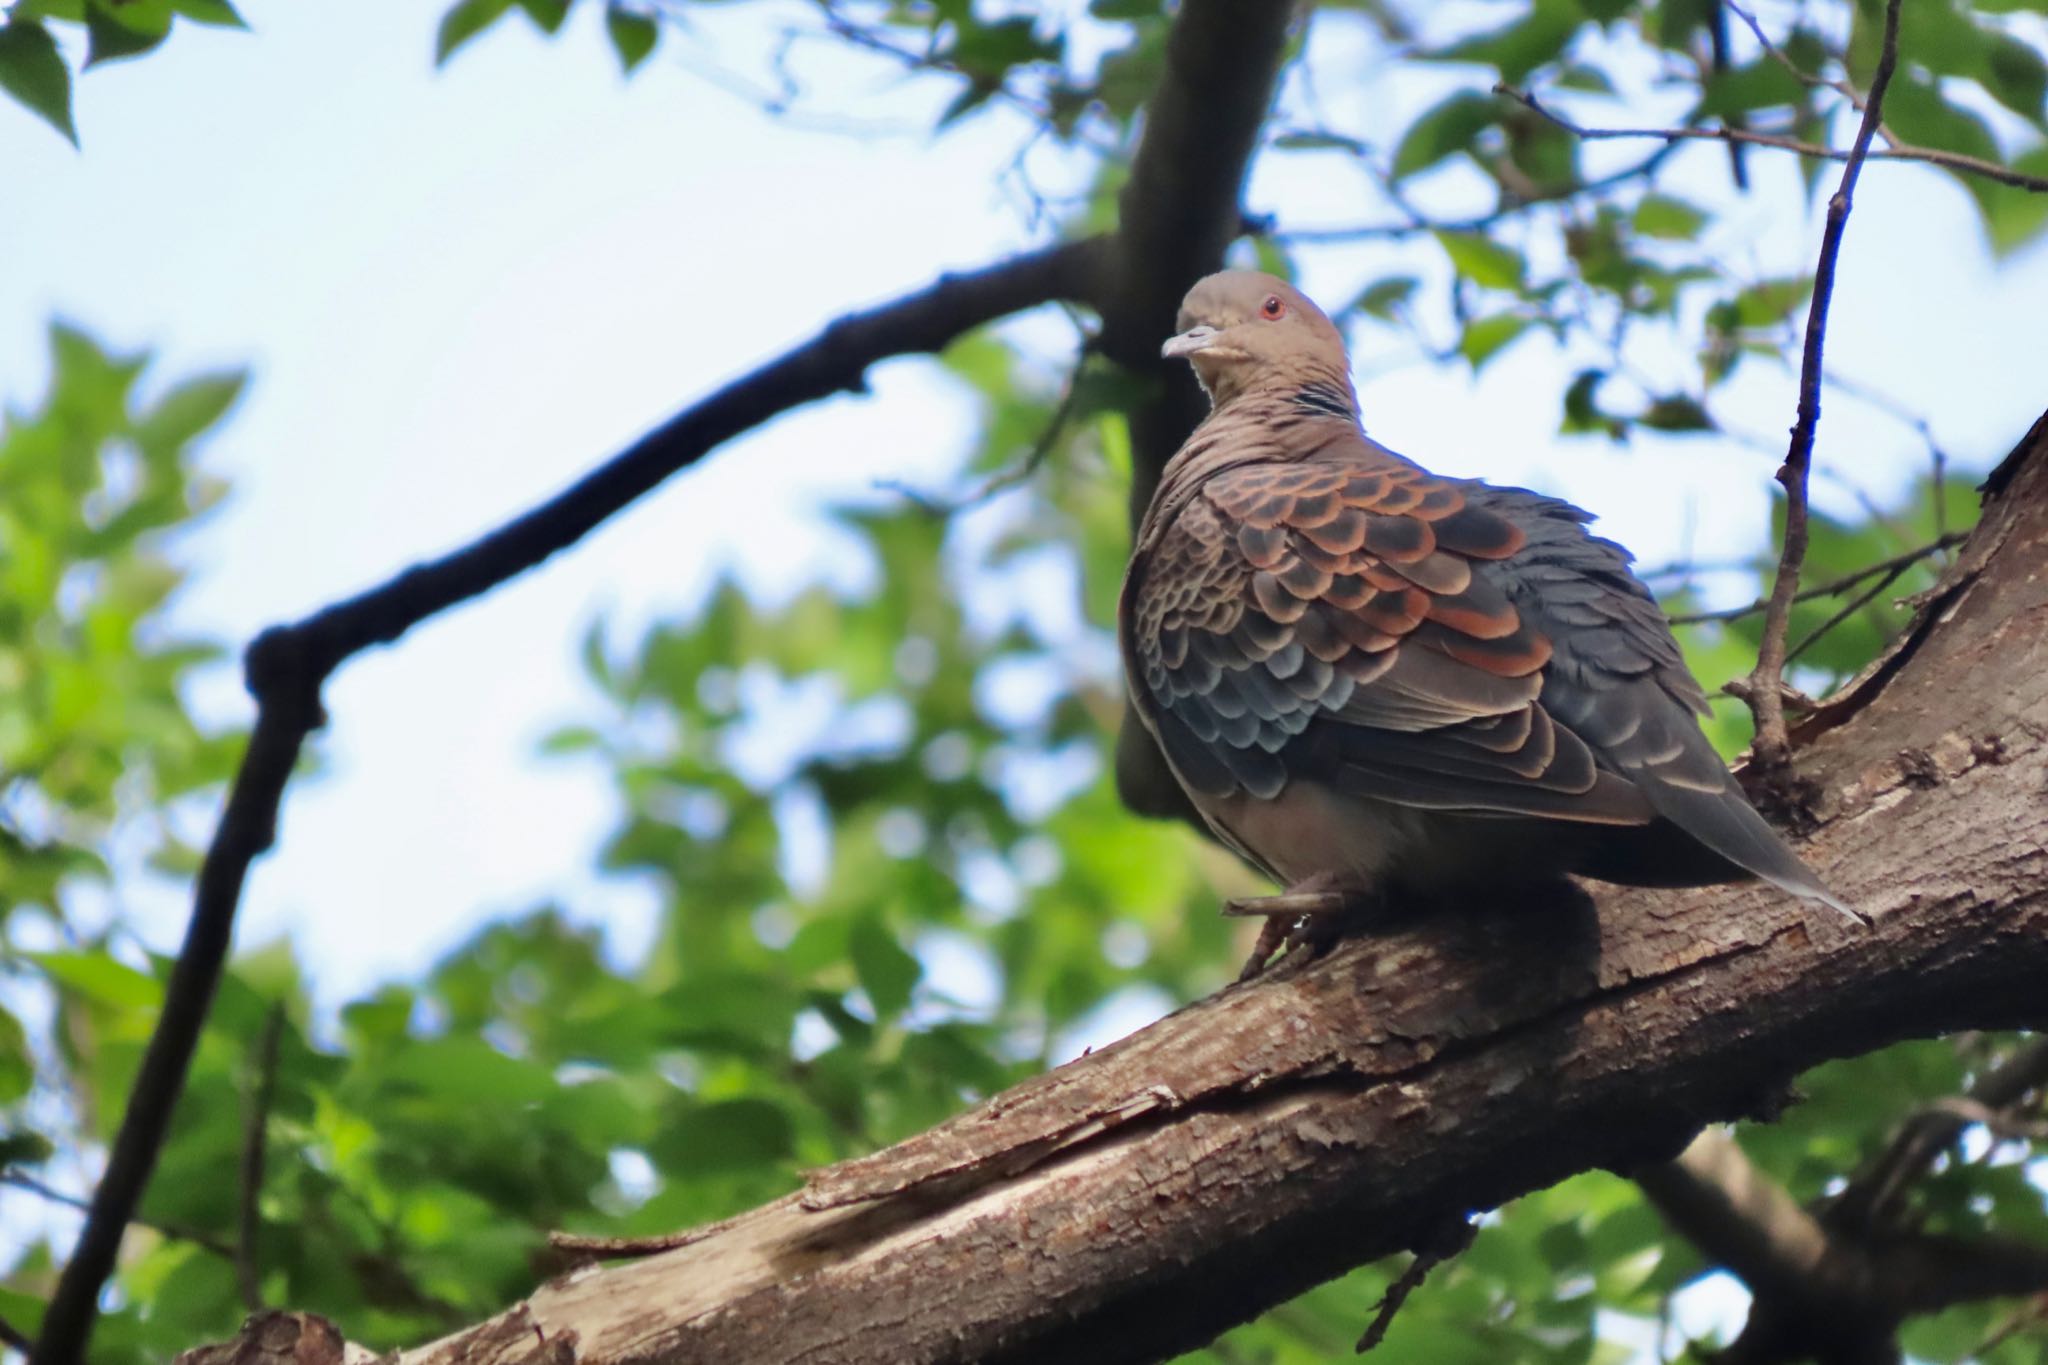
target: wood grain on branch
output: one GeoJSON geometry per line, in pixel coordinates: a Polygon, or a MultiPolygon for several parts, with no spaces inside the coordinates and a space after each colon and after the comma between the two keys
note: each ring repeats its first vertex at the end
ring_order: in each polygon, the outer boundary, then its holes
{"type": "Polygon", "coordinates": [[[814,1173],[803,1189],[643,1261],[573,1273],[488,1323],[401,1355],[402,1365],[654,1362],[1148,1361],[1166,1357],[1360,1262],[1434,1241],[1453,1220],[1588,1168],[1635,1171],[1679,1152],[1701,1125],[1774,1102],[1793,1073],[1826,1058],[1955,1028],[2048,1026],[2048,802],[2048,420],[2001,470],[1984,518],[1887,668],[1801,757],[1816,782],[1808,856],[1875,920],[1868,930],[1812,915],[1765,887],[1603,893],[1599,904],[1486,905],[1439,913],[1229,989],[885,1152],[814,1173]]]}
{"type": "Polygon", "coordinates": [[[104,1284],[157,1158],[231,943],[234,922],[248,866],[273,843],[278,811],[306,738],[324,722],[320,693],[326,678],[347,659],[372,646],[391,643],[420,623],[534,568],[723,443],[790,409],[845,391],[861,391],[869,367],[890,357],[935,352],[974,327],[1043,303],[1085,298],[1097,277],[1103,242],[1093,239],[1047,247],[979,270],[945,275],[927,289],[834,321],[809,341],[727,385],[671,419],[558,495],[452,553],[410,567],[379,586],[258,636],[245,654],[246,681],[257,704],[255,725],[197,880],[193,910],[164,1002],[86,1222],[47,1311],[34,1355],[35,1365],[72,1365],[82,1357],[104,1284]]]}

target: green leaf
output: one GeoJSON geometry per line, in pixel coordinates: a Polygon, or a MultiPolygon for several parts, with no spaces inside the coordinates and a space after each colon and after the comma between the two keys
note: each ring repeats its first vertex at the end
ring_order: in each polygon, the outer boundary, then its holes
{"type": "Polygon", "coordinates": [[[1503,289],[1519,289],[1526,274],[1526,262],[1519,252],[1482,234],[1441,231],[1434,235],[1445,251],[1458,274],[1484,287],[1503,289]]]}
{"type": "MultiPolygon", "coordinates": [[[[1994,254],[2003,256],[2039,237],[2044,226],[2048,226],[2048,196],[2013,186],[1992,184],[1984,187],[1977,197],[1994,254]]],[[[2039,177],[2048,178],[2048,144],[2034,148],[2014,160],[2013,169],[2039,177]]]]}
{"type": "Polygon", "coordinates": [[[677,1175],[698,1176],[772,1166],[785,1160],[794,1152],[794,1131],[788,1115],[782,1108],[759,1098],[742,1098],[707,1104],[693,1103],[664,1119],[660,1137],[650,1145],[650,1154],[662,1168],[677,1175]]]}
{"type": "Polygon", "coordinates": [[[221,421],[247,387],[248,371],[234,370],[197,376],[170,389],[136,425],[136,438],[143,447],[172,451],[191,442],[221,421]]]}
{"type": "Polygon", "coordinates": [[[1811,294],[1813,283],[1809,276],[1761,281],[1740,291],[1734,299],[1736,322],[1744,328],[1766,328],[1784,323],[1803,305],[1811,294]]]}
{"type": "Polygon", "coordinates": [[[1980,82],[1999,101],[2039,126],[2043,121],[2044,99],[2048,99],[2048,64],[2033,46],[2003,33],[1987,34],[1987,43],[1980,82]]]}
{"type": "Polygon", "coordinates": [[[15,21],[0,27],[0,89],[62,133],[75,147],[79,144],[71,112],[70,75],[54,40],[40,23],[15,21]]]}
{"type": "Polygon", "coordinates": [[[1717,430],[1716,425],[1703,405],[1696,399],[1684,394],[1674,394],[1657,397],[1635,420],[1644,426],[1667,432],[1696,432],[1717,430]]]}
{"type": "Polygon", "coordinates": [[[26,1035],[18,1019],[4,1008],[0,1008],[0,1105],[12,1104],[27,1095],[33,1083],[34,1073],[27,1045],[26,1035]]]}
{"type": "Polygon", "coordinates": [[[1505,83],[1520,85],[1538,67],[1562,55],[1583,20],[1574,5],[1539,0],[1525,17],[1496,30],[1458,42],[1439,52],[1417,54],[1427,59],[1478,63],[1496,67],[1505,83]]]}
{"type": "Polygon", "coordinates": [[[625,73],[630,74],[654,51],[659,35],[659,27],[653,17],[612,4],[606,11],[607,33],[625,73]]]}
{"type": "Polygon", "coordinates": [[[1503,313],[1471,321],[1465,326],[1458,349],[1476,372],[1490,359],[1528,330],[1532,324],[1530,318],[1517,314],[1503,313]]]}
{"type": "Polygon", "coordinates": [[[512,0],[459,0],[443,16],[437,31],[435,51],[436,66],[445,64],[454,53],[500,19],[511,8],[512,0]]]}
{"type": "Polygon", "coordinates": [[[377,1072],[381,1084],[421,1090],[443,1103],[512,1106],[537,1103],[550,1097],[558,1087],[551,1071],[530,1061],[507,1055],[478,1038],[447,1038],[415,1042],[395,1053],[377,1072]]]}
{"type": "Polygon", "coordinates": [[[558,31],[566,19],[569,8],[569,0],[516,0],[519,6],[543,32],[552,35],[558,31]]]}
{"type": "Polygon", "coordinates": [[[86,999],[118,1009],[156,1009],[162,1004],[163,986],[157,979],[116,960],[105,951],[96,949],[29,954],[58,985],[86,999]]]}
{"type": "Polygon", "coordinates": [[[197,23],[210,26],[244,29],[248,27],[241,15],[228,0],[171,0],[172,7],[180,15],[197,23]]]}
{"type": "Polygon", "coordinates": [[[168,23],[152,31],[133,27],[110,16],[107,10],[97,4],[87,9],[88,53],[85,65],[91,67],[107,62],[144,54],[159,46],[169,34],[168,23]]]}
{"type": "Polygon", "coordinates": [[[1665,240],[1693,240],[1708,220],[1708,213],[1682,200],[1661,194],[1646,194],[1636,205],[1631,220],[1635,231],[1644,236],[1665,240]]]}
{"type": "Polygon", "coordinates": [[[1366,288],[1350,305],[1350,310],[1363,312],[1388,321],[1395,320],[1419,287],[1420,281],[1414,276],[1396,276],[1378,280],[1366,288]]]}
{"type": "Polygon", "coordinates": [[[1766,56],[1747,66],[1733,68],[1713,74],[1705,84],[1699,110],[1701,114],[1722,118],[1758,110],[1798,104],[1805,95],[1806,86],[1780,63],[1766,56]]]}
{"type": "Polygon", "coordinates": [[[1467,151],[1479,133],[1499,122],[1500,106],[1495,98],[1464,90],[1445,99],[1418,117],[1402,136],[1395,153],[1391,172],[1396,181],[1421,171],[1458,152],[1467,151]]]}
{"type": "Polygon", "coordinates": [[[880,1017],[897,1015],[909,1004],[912,991],[923,971],[917,959],[903,948],[878,916],[866,916],[855,922],[850,936],[849,949],[859,981],[880,1017]]]}

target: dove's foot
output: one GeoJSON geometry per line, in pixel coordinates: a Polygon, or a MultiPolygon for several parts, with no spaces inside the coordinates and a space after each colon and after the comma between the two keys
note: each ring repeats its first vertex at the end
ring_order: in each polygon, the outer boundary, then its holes
{"type": "Polygon", "coordinates": [[[1222,913],[1228,916],[1265,918],[1265,924],[1237,980],[1246,982],[1260,974],[1278,952],[1283,956],[1304,949],[1312,956],[1320,954],[1342,937],[1346,923],[1357,913],[1377,907],[1381,901],[1375,895],[1354,891],[1331,890],[1328,878],[1315,877],[1275,895],[1226,900],[1222,913]]]}

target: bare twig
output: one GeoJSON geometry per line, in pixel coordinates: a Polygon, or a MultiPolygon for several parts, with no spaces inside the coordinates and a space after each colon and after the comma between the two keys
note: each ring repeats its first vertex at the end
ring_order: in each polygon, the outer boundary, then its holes
{"type": "Polygon", "coordinates": [[[272,843],[278,809],[306,738],[324,721],[319,692],[328,675],[358,652],[396,640],[415,625],[537,566],[717,446],[789,409],[843,391],[863,391],[867,367],[892,356],[934,352],[974,326],[1056,299],[1088,296],[1102,245],[1093,239],[1033,251],[977,271],[942,276],[934,285],[872,310],[842,317],[806,343],[728,385],[650,433],[559,495],[449,555],[409,568],[378,587],[258,636],[245,655],[246,682],[257,703],[256,723],[197,882],[193,914],[152,1036],[84,1229],[45,1316],[36,1351],[37,1365],[73,1365],[82,1357],[102,1287],[151,1171],[191,1060],[228,949],[243,882],[251,862],[272,843]]]}
{"type": "MultiPolygon", "coordinates": [[[[1973,1120],[1939,1110],[1916,1115],[1904,1122],[1884,1151],[1854,1176],[1833,1204],[1841,1218],[1868,1226],[1887,1217],[1907,1188],[1957,1139],[1973,1120]]],[[[2031,1092],[2048,1087],[2048,1036],[2030,1040],[1980,1077],[1969,1089],[1966,1098],[1995,1111],[2009,1107],[2031,1092]]]]}
{"type": "MultiPolygon", "coordinates": [[[[1494,93],[1514,100],[1561,128],[1585,140],[1632,139],[1659,139],[1671,144],[1683,140],[1714,141],[1771,147],[1808,157],[1839,162],[1886,161],[1927,163],[2036,193],[2048,193],[2048,178],[2033,176],[1989,160],[1936,148],[1905,144],[1857,152],[1805,141],[1785,134],[1723,127],[1616,128],[1584,126],[1569,120],[1538,101],[1532,94],[1501,82],[1493,87],[1494,93]]],[[[1879,83],[1873,81],[1873,101],[1879,83]]]]}
{"type": "Polygon", "coordinates": [[[1980,1101],[1964,1097],[1953,1097],[1934,1102],[1930,1107],[1934,1111],[1951,1115],[1982,1127],[1995,1138],[2008,1141],[2037,1142],[2048,1141],[2048,1120],[2025,1118],[1990,1106],[1980,1101]]]}
{"type": "Polygon", "coordinates": [[[1281,229],[1269,220],[1248,221],[1246,231],[1285,244],[1308,244],[1370,240],[1397,240],[1437,232],[1480,232],[1545,205],[1565,203],[1587,195],[1597,195],[1632,182],[1651,178],[1678,148],[1673,142],[1631,166],[1581,183],[1531,197],[1506,199],[1500,207],[1483,214],[1457,219],[1433,219],[1411,210],[1406,218],[1392,222],[1281,229]]]}
{"type": "Polygon", "coordinates": [[[882,480],[877,486],[905,497],[926,513],[937,516],[950,516],[985,502],[997,494],[1026,483],[1038,472],[1065,432],[1079,404],[1083,376],[1095,346],[1093,338],[1084,338],[1053,410],[1023,459],[995,472],[965,493],[954,497],[920,491],[899,480],[882,480]]]}
{"type": "MultiPolygon", "coordinates": [[[[1847,79],[1831,79],[1801,67],[1766,35],[1754,14],[1733,0],[1721,0],[1721,7],[1741,19],[1767,55],[1808,88],[1831,90],[1841,95],[1859,115],[1865,110],[1865,96],[1847,79]]],[[[1902,142],[1881,122],[1877,131],[1890,144],[1897,146],[1902,142]]]]}
{"type": "MultiPolygon", "coordinates": [[[[1838,595],[1873,577],[1889,574],[1893,579],[1912,566],[1960,543],[1966,536],[1955,533],[1817,586],[1801,590],[1792,600],[1800,602],[1838,595]]],[[[1732,621],[1767,610],[1769,598],[1759,598],[1740,607],[1681,614],[1669,617],[1673,626],[1732,621]]],[[[1689,565],[1673,565],[1643,572],[1642,578],[1686,576],[1698,569],[1689,565]]],[[[1724,566],[1708,566],[1736,570],[1749,569],[1752,565],[1737,563],[1724,566]]]]}
{"type": "Polygon", "coordinates": [[[234,1262],[239,1290],[245,1307],[251,1314],[267,1307],[262,1296],[259,1250],[261,1193],[265,1175],[268,1123],[273,1098],[279,1046],[286,1013],[281,1000],[274,1002],[267,1013],[257,1047],[245,1122],[239,1174],[238,1220],[234,1262]]]}
{"type": "Polygon", "coordinates": [[[1831,371],[1823,374],[1826,383],[1913,430],[1926,446],[1929,455],[1932,510],[1936,536],[1948,535],[1948,517],[1946,475],[1951,462],[1948,454],[1935,435],[1930,420],[1894,400],[1881,390],[1870,387],[1831,371]]]}
{"type": "Polygon", "coordinates": [[[1375,1316],[1354,1347],[1357,1354],[1366,1354],[1381,1344],[1396,1315],[1409,1296],[1419,1288],[1435,1267],[1459,1255],[1470,1246],[1478,1231],[1477,1225],[1466,1218],[1458,1218],[1447,1224],[1438,1237],[1415,1251],[1409,1264],[1388,1288],[1375,1306],[1375,1316]]]}
{"type": "Polygon", "coordinates": [[[1786,660],[1786,631],[1807,546],[1808,528],[1807,485],[1818,419],[1826,328],[1839,254],[1859,175],[1882,114],[1883,100],[1898,60],[1898,32],[1902,0],[1888,0],[1881,53],[1862,118],[1838,187],[1829,202],[1808,314],[1797,413],[1786,458],[1777,476],[1787,495],[1784,543],[1765,618],[1751,703],[1756,718],[1755,759],[1765,771],[1784,765],[1789,754],[1789,739],[1778,687],[1786,660]]]}
{"type": "Polygon", "coordinates": [[[1889,569],[1877,577],[1868,588],[1854,596],[1788,650],[1785,657],[1788,665],[1821,639],[1865,607],[1888,589],[1905,571],[1906,566],[1898,566],[1889,569]]]}
{"type": "MultiPolygon", "coordinates": [[[[130,1221],[170,1239],[190,1243],[222,1258],[232,1260],[234,1252],[232,1247],[208,1233],[179,1224],[137,1216],[130,1221]]],[[[19,1170],[0,1171],[0,1183],[25,1191],[49,1202],[80,1211],[89,1211],[92,1201],[53,1187],[19,1170]]]]}

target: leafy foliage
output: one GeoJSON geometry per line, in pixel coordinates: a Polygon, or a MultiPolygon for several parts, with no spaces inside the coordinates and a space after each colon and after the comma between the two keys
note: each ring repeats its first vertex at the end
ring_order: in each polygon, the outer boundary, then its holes
{"type": "MultiPolygon", "coordinates": [[[[583,644],[592,714],[545,742],[549,761],[597,766],[613,783],[619,815],[602,866],[657,900],[660,931],[645,958],[626,962],[558,905],[487,924],[428,971],[321,1015],[287,944],[246,952],[223,988],[95,1350],[107,1362],[154,1359],[231,1330],[249,1298],[327,1313],[374,1347],[410,1343],[496,1310],[549,1271],[547,1229],[651,1233],[720,1217],[787,1191],[803,1169],[875,1148],[1219,983],[1239,955],[1213,905],[1250,875],[1189,831],[1138,821],[1117,804],[1104,752],[1122,697],[1110,634],[1132,464],[1124,382],[1090,364],[1054,431],[1055,387],[1021,344],[987,335],[954,346],[942,363],[980,404],[979,440],[933,508],[892,495],[837,509],[832,530],[855,567],[779,601],[735,579],[633,641],[599,622],[583,644]],[[260,1183],[239,1175],[252,1137],[268,1158],[260,1183]],[[1036,476],[975,498],[1037,452],[1036,476]]],[[[1737,374],[1781,363],[1811,281],[1742,273],[1721,237],[1726,202],[1667,182],[1668,148],[1597,172],[1585,145],[1491,88],[1497,80],[1633,124],[1636,86],[1656,84],[1674,125],[1724,122],[1825,140],[1854,112],[1828,81],[1868,79],[1872,6],[1804,6],[1771,52],[1739,44],[1716,62],[1707,4],[1539,0],[1521,7],[1329,6],[1318,19],[1442,78],[1379,142],[1321,119],[1298,61],[1266,154],[1342,159],[1393,216],[1325,234],[1276,220],[1257,236],[1259,260],[1280,271],[1324,240],[1393,240],[1413,249],[1371,258],[1343,321],[1479,371],[1521,345],[1551,344],[1569,359],[1558,424],[1603,443],[1674,434],[1720,440],[1720,397],[1737,374]],[[1671,342],[1683,365],[1648,375],[1637,359],[1645,335],[1671,342]]],[[[240,390],[236,376],[202,377],[140,402],[141,365],[58,329],[49,397],[0,435],[0,1180],[16,1202],[82,1188],[131,1081],[167,975],[78,894],[151,863],[191,871],[165,810],[222,780],[239,741],[194,726],[178,690],[211,649],[168,637],[162,616],[179,580],[168,541],[217,495],[189,457],[240,390]]],[[[807,6],[788,21],[842,51],[933,83],[935,132],[1005,108],[1086,170],[1077,196],[1026,191],[1032,210],[1071,230],[1108,226],[1163,55],[1169,8],[1158,0],[1095,0],[1073,17],[939,0],[807,6]]],[[[1380,1357],[1434,1362],[1618,1360],[1665,1337],[1660,1320],[1704,1268],[1620,1177],[1595,1173],[1490,1214],[1472,1251],[1434,1275],[1397,1318],[1380,1357]]],[[[1895,117],[1903,139],[2041,168],[2044,64],[2006,7],[1915,1],[1895,117]]],[[[1918,1043],[1820,1069],[1782,1121],[1742,1130],[1750,1156],[1802,1198],[1819,1199],[1879,1148],[1903,1114],[1958,1091],[2011,1044],[2007,1038],[1918,1043]]],[[[238,22],[220,0],[18,0],[0,31],[0,89],[70,135],[70,73],[50,32],[86,34],[89,64],[155,49],[175,21],[238,22]]],[[[1382,1263],[1319,1289],[1192,1357],[1223,1362],[1326,1360],[1349,1349],[1400,1266],[1382,1263]]],[[[691,5],[460,0],[441,16],[434,55],[444,62],[517,11],[547,34],[589,15],[630,73],[687,36],[691,5]]],[[[1806,580],[1816,586],[1918,548],[1969,520],[1969,481],[1948,477],[1851,522],[1817,514],[1806,580]]],[[[1931,1224],[2039,1236],[2048,1213],[2019,1146],[1979,1141],[1948,1158],[1917,1196],[1931,1224]]],[[[1803,685],[1820,692],[1874,656],[1939,561],[1917,559],[1861,604],[1851,592],[1802,602],[1791,626],[1803,685]]],[[[68,1225],[1,1242],[0,1319],[32,1332],[68,1225]]],[[[1972,1356],[1996,1325],[1988,1308],[1923,1319],[1908,1344],[1921,1360],[2037,1360],[2039,1331],[1972,1356]]],[[[1689,659],[1710,687],[1749,668],[1760,618],[1749,614],[1685,628],[1689,659]]],[[[1763,594],[1770,560],[1660,580],[1673,611],[1763,594]]],[[[1994,248],[2037,239],[2048,200],[1968,179],[1994,248]]],[[[1714,737],[1731,754],[1746,741],[1746,716],[1721,707],[1714,737]]]]}

